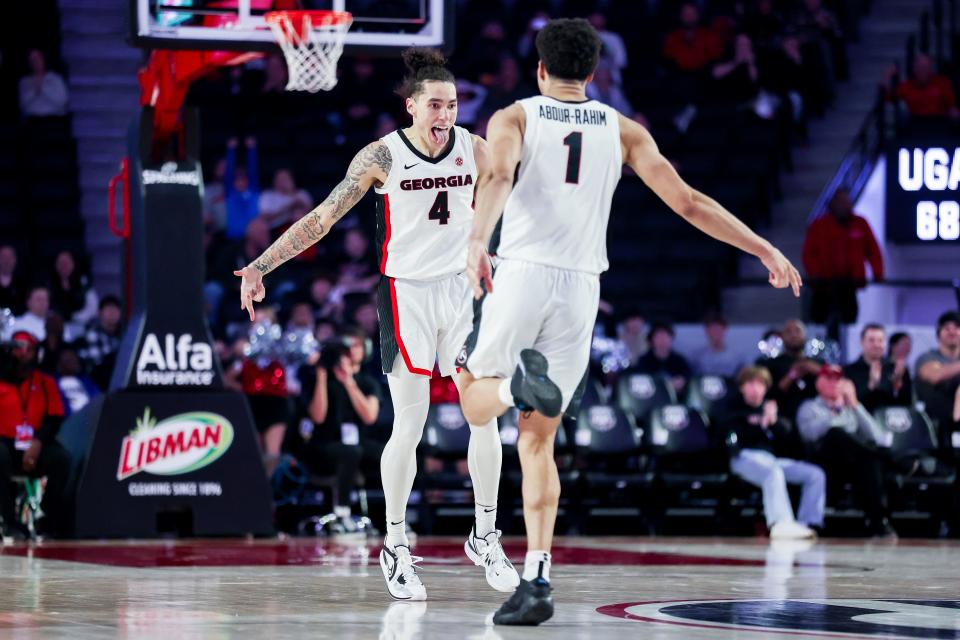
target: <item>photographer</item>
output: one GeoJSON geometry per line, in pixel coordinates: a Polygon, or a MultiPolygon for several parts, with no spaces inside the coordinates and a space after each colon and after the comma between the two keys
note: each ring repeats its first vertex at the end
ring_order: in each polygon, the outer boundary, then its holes
{"type": "Polygon", "coordinates": [[[26,330],[13,333],[11,344],[0,351],[0,510],[5,534],[17,538],[26,538],[26,533],[15,517],[12,476],[26,475],[32,478],[47,477],[42,507],[46,517],[37,524],[44,533],[56,535],[63,533],[65,511],[63,502],[70,461],[66,450],[55,440],[64,416],[63,404],[55,379],[38,370],[38,354],[39,340],[26,330]]]}
{"type": "Polygon", "coordinates": [[[350,496],[356,485],[356,475],[363,458],[378,460],[382,447],[364,437],[363,429],[376,423],[380,408],[380,385],[376,380],[360,371],[367,352],[365,334],[356,328],[341,332],[343,337],[324,344],[316,367],[303,366],[299,374],[303,391],[302,397],[306,413],[315,426],[306,441],[298,435],[291,447],[293,455],[315,474],[324,475],[335,469],[339,479],[336,505],[341,507],[341,514],[348,515],[350,496]]]}

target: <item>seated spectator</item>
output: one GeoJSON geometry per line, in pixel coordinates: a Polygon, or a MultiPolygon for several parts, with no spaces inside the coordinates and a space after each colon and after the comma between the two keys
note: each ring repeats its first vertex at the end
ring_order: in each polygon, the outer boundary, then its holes
{"type": "Polygon", "coordinates": [[[692,359],[695,370],[700,375],[711,375],[731,378],[735,376],[744,363],[744,357],[729,347],[727,343],[727,320],[719,314],[711,314],[704,320],[704,330],[707,340],[707,345],[696,353],[692,359]]]}
{"type": "Polygon", "coordinates": [[[87,276],[78,268],[75,256],[69,251],[62,251],[55,256],[54,271],[50,283],[50,303],[51,309],[59,313],[66,322],[72,322],[83,326],[95,317],[97,306],[97,299],[87,276]]]}
{"type": "Polygon", "coordinates": [[[120,301],[116,296],[107,295],[100,301],[98,317],[89,323],[82,339],[78,355],[95,382],[102,389],[108,389],[117,352],[123,336],[122,310],[120,301]]]}
{"type": "Polygon", "coordinates": [[[69,416],[81,410],[101,392],[92,378],[84,373],[77,353],[71,348],[65,348],[60,353],[56,369],[56,380],[65,404],[65,415],[69,416]]]}
{"type": "Polygon", "coordinates": [[[311,304],[314,310],[315,317],[319,320],[324,319],[335,319],[342,320],[343,302],[342,293],[335,288],[335,279],[329,272],[320,271],[315,273],[309,282],[308,289],[311,304]]]}
{"type": "Polygon", "coordinates": [[[853,383],[843,378],[842,369],[837,365],[823,365],[816,379],[817,397],[804,402],[798,411],[797,424],[800,435],[811,451],[812,459],[830,475],[852,480],[859,502],[865,510],[869,534],[879,537],[891,537],[897,535],[889,521],[890,514],[884,480],[884,465],[882,455],[877,448],[879,427],[857,398],[853,383]]]}
{"type": "Polygon", "coordinates": [[[39,49],[32,49],[28,55],[30,74],[21,79],[19,85],[19,98],[21,115],[29,117],[64,116],[68,110],[68,92],[66,84],[60,74],[47,70],[45,56],[39,49]]]}
{"type": "Polygon", "coordinates": [[[821,215],[809,226],[803,247],[803,262],[812,291],[811,308],[811,319],[818,323],[855,323],[858,315],[856,292],[865,286],[867,281],[865,263],[869,262],[874,282],[884,279],[884,265],[882,253],[868,222],[862,217],[855,214],[849,192],[843,188],[839,188],[829,202],[829,214],[821,215]]]}
{"type": "Polygon", "coordinates": [[[41,371],[55,377],[57,364],[61,353],[67,346],[65,338],[65,325],[64,318],[54,310],[48,314],[45,326],[46,332],[45,338],[40,344],[38,364],[41,371]]]}
{"type": "MultiPolygon", "coordinates": [[[[472,130],[474,126],[480,118],[480,113],[484,106],[488,90],[482,85],[458,78],[456,84],[458,108],[457,124],[472,130]]],[[[385,135],[396,128],[396,122],[391,120],[391,126],[385,128],[381,133],[385,135]]]]}
{"type": "Polygon", "coordinates": [[[16,250],[11,246],[3,244],[0,248],[0,309],[9,309],[15,314],[23,314],[27,290],[17,266],[18,260],[16,250]]]}
{"type": "Polygon", "coordinates": [[[219,159],[214,168],[213,174],[209,179],[204,181],[203,204],[203,217],[205,229],[212,234],[223,232],[226,225],[226,205],[224,183],[226,168],[226,158],[219,159]]]}
{"type": "Polygon", "coordinates": [[[888,353],[887,358],[897,364],[902,363],[902,366],[906,367],[912,348],[912,339],[909,334],[902,332],[894,332],[889,339],[888,353]]]}
{"type": "Polygon", "coordinates": [[[649,347],[647,340],[647,324],[642,314],[635,310],[625,312],[617,326],[617,336],[625,345],[630,355],[630,366],[635,366],[639,360],[647,351],[649,347]]]}
{"type": "Polygon", "coordinates": [[[704,70],[722,56],[722,44],[716,34],[711,30],[700,25],[700,13],[696,4],[688,2],[681,7],[680,16],[681,26],[668,34],[664,40],[663,53],[664,57],[678,69],[685,72],[700,71],[704,70]]]}
{"type": "Polygon", "coordinates": [[[651,375],[664,375],[670,379],[673,386],[678,395],[683,393],[691,375],[691,368],[685,358],[673,350],[674,330],[668,323],[654,323],[650,329],[648,339],[651,347],[644,356],[640,357],[636,365],[630,370],[651,375]]]}
{"type": "Polygon", "coordinates": [[[858,397],[865,408],[872,414],[879,408],[890,406],[909,406],[913,404],[912,383],[904,360],[895,362],[884,357],[886,349],[886,338],[883,326],[872,322],[864,327],[861,332],[862,356],[844,368],[845,376],[853,382],[858,397]]]}
{"type": "Polygon", "coordinates": [[[782,330],[783,353],[773,358],[761,359],[756,363],[767,368],[771,374],[773,382],[771,397],[776,400],[782,416],[791,421],[795,419],[797,410],[803,401],[816,395],[816,378],[822,363],[804,355],[806,340],[806,327],[801,321],[793,319],[786,322],[782,330]]]}
{"type": "Polygon", "coordinates": [[[2,528],[5,535],[22,539],[27,538],[27,532],[16,518],[11,478],[16,475],[26,475],[32,478],[46,477],[42,506],[45,516],[38,524],[38,529],[45,534],[57,536],[65,533],[66,512],[64,498],[70,463],[69,455],[56,439],[63,420],[64,410],[59,390],[54,379],[38,370],[38,337],[26,331],[16,331],[12,338],[12,352],[1,357],[13,359],[0,365],[0,516],[3,520],[2,528]]]}
{"type": "Polygon", "coordinates": [[[298,301],[293,304],[291,308],[289,322],[288,320],[287,331],[306,330],[313,334],[316,322],[314,317],[312,305],[307,301],[298,301]]]}
{"type": "Polygon", "coordinates": [[[259,215],[266,220],[271,230],[275,230],[282,226],[302,217],[313,208],[313,200],[309,193],[297,187],[292,172],[286,168],[279,168],[274,175],[272,188],[261,192],[259,200],[259,215]]]}
{"type": "Polygon", "coordinates": [[[46,320],[50,310],[50,297],[49,290],[43,285],[34,285],[28,290],[25,313],[17,318],[14,325],[16,329],[22,329],[37,337],[41,342],[46,336],[46,320]]]}
{"type": "Polygon", "coordinates": [[[517,59],[509,55],[501,55],[499,61],[499,69],[491,84],[487,88],[486,96],[482,107],[479,113],[479,118],[487,118],[499,109],[506,107],[521,99],[530,95],[533,90],[523,81],[517,59]]]}
{"type": "Polygon", "coordinates": [[[747,35],[741,34],[736,37],[733,49],[725,60],[719,61],[713,66],[712,73],[714,81],[714,91],[718,99],[724,102],[737,104],[749,102],[756,98],[758,90],[758,67],[751,40],[747,35]]]}
{"type": "Polygon", "coordinates": [[[344,293],[372,291],[380,279],[379,267],[374,256],[374,252],[370,250],[370,241],[363,231],[358,228],[347,229],[344,238],[344,258],[339,264],[340,275],[338,286],[344,288],[344,293]]]}
{"type": "MultiPolygon", "coordinates": [[[[924,54],[918,54],[914,59],[911,77],[899,83],[889,97],[903,102],[911,116],[920,117],[947,117],[956,118],[960,116],[951,82],[946,76],[936,73],[931,58],[924,54]]],[[[897,73],[895,66],[887,70],[884,87],[889,87],[890,82],[897,73]]]]}
{"type": "Polygon", "coordinates": [[[595,71],[593,81],[587,85],[586,94],[588,98],[601,102],[615,109],[628,117],[634,113],[634,109],[624,93],[622,88],[616,80],[610,63],[606,61],[601,61],[595,71]]]}
{"type": "Polygon", "coordinates": [[[226,166],[224,180],[227,218],[226,223],[226,236],[228,240],[238,241],[243,239],[246,228],[250,221],[257,217],[260,191],[259,184],[256,140],[248,136],[244,142],[247,149],[247,161],[245,167],[237,166],[237,154],[238,142],[237,138],[230,138],[227,143],[226,166]]]}
{"type": "Polygon", "coordinates": [[[293,455],[315,474],[327,475],[335,471],[339,479],[337,495],[333,500],[342,518],[350,515],[350,495],[356,487],[356,476],[362,460],[365,456],[372,460],[379,460],[383,446],[367,446],[370,442],[365,436],[366,429],[375,423],[379,414],[381,389],[377,380],[360,372],[365,356],[365,338],[362,333],[352,329],[343,331],[344,345],[339,347],[329,346],[317,365],[302,367],[299,375],[304,391],[302,399],[307,415],[313,423],[313,429],[306,441],[297,435],[289,446],[293,455]]]}
{"type": "Polygon", "coordinates": [[[822,528],[824,519],[826,480],[823,470],[818,466],[794,459],[796,450],[796,439],[789,426],[779,418],[776,401],[764,399],[773,382],[769,372],[762,367],[751,366],[742,369],[736,378],[740,393],[732,396],[727,406],[721,410],[718,421],[721,432],[736,435],[730,441],[732,445],[731,471],[743,480],[762,489],[765,516],[771,539],[799,539],[816,537],[813,527],[822,528]],[[804,485],[799,510],[795,519],[787,487],[787,483],[804,485]]]}
{"type": "Polygon", "coordinates": [[[233,274],[236,270],[241,269],[261,255],[270,245],[269,227],[263,219],[252,219],[245,229],[242,242],[232,242],[224,246],[214,260],[204,287],[204,295],[211,325],[218,326],[222,323],[235,320],[246,316],[246,312],[237,313],[233,305],[227,305],[221,310],[221,301],[226,294],[232,299],[239,294],[240,280],[233,274]]]}
{"type": "Polygon", "coordinates": [[[948,311],[939,317],[936,325],[937,347],[920,356],[916,364],[917,379],[916,386],[918,399],[925,404],[926,410],[938,424],[943,432],[950,423],[955,395],[960,382],[960,312],[948,311]]]}
{"type": "Polygon", "coordinates": [[[613,83],[618,86],[622,85],[622,71],[628,64],[627,50],[622,37],[617,33],[607,30],[607,23],[606,16],[600,12],[594,12],[586,18],[595,29],[602,43],[600,59],[610,71],[613,83]]]}

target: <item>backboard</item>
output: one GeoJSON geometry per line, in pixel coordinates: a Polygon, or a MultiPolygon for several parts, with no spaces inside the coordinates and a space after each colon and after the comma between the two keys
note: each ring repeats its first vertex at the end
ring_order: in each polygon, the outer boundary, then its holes
{"type": "Polygon", "coordinates": [[[448,53],[453,45],[453,0],[128,0],[130,4],[130,33],[132,44],[141,48],[164,49],[269,51],[278,50],[276,42],[263,16],[267,11],[295,9],[347,11],[353,13],[353,24],[346,37],[345,52],[349,54],[380,55],[395,55],[401,50],[411,46],[437,47],[448,53]]]}

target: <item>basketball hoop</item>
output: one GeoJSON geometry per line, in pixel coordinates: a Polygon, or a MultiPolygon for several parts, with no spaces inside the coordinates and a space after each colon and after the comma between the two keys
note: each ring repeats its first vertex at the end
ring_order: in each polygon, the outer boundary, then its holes
{"type": "Polygon", "coordinates": [[[352,14],[348,12],[324,11],[277,11],[266,13],[264,17],[271,28],[284,54],[288,67],[288,83],[285,89],[315,92],[322,90],[329,91],[337,84],[336,67],[343,50],[345,38],[352,22],[352,14]]]}

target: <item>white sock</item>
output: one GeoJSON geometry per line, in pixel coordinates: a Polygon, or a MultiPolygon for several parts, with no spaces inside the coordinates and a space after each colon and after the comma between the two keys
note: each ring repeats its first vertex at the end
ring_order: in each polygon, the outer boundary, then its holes
{"type": "Polygon", "coordinates": [[[429,407],[429,378],[408,374],[401,361],[395,364],[394,372],[387,376],[395,416],[391,436],[384,448],[381,460],[381,471],[386,508],[387,543],[390,547],[399,544],[409,545],[405,532],[406,526],[405,522],[406,508],[417,470],[416,465],[416,449],[421,439],[429,407]]]}
{"type": "Polygon", "coordinates": [[[549,583],[550,580],[551,553],[541,550],[531,550],[526,553],[523,575],[522,573],[522,579],[529,581],[542,578],[549,583]]]}
{"type": "Polygon", "coordinates": [[[468,466],[475,496],[476,536],[483,537],[496,529],[496,512],[499,484],[502,466],[502,448],[496,418],[487,424],[479,427],[470,425],[470,438],[468,448],[468,466]]]}
{"type": "Polygon", "coordinates": [[[501,382],[498,388],[498,396],[501,403],[509,407],[515,406],[515,402],[510,388],[511,380],[512,379],[508,378],[501,382]]]}

